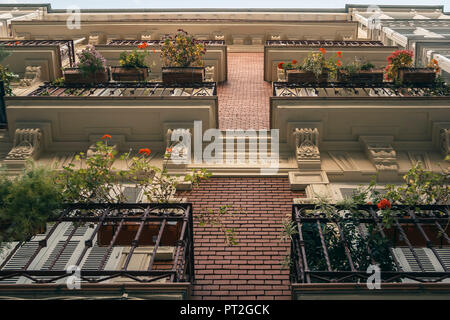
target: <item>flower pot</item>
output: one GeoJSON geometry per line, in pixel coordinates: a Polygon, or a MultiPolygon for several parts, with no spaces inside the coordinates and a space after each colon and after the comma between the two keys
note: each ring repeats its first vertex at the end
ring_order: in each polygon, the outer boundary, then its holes
{"type": "Polygon", "coordinates": [[[328,80],[328,72],[326,71],[322,72],[322,74],[317,78],[315,74],[314,73],[310,71],[296,70],[286,70],[286,78],[288,83],[326,83],[328,80]]]}
{"type": "Polygon", "coordinates": [[[78,68],[69,68],[64,70],[64,78],[65,78],[64,82],[67,84],[88,84],[105,83],[109,81],[109,75],[108,71],[97,71],[92,74],[83,75],[78,68]]]}
{"type": "Polygon", "coordinates": [[[148,68],[143,68],[123,67],[111,67],[111,69],[112,79],[116,81],[147,81],[149,73],[148,68]]]}
{"type": "Polygon", "coordinates": [[[180,84],[184,84],[201,83],[204,81],[205,73],[205,69],[202,67],[162,67],[162,79],[163,83],[167,85],[180,84]]]}
{"type": "Polygon", "coordinates": [[[435,80],[435,74],[434,69],[430,68],[398,68],[398,79],[401,83],[420,84],[432,84],[435,80]]]}
{"type": "MultiPolygon", "coordinates": [[[[130,246],[134,239],[139,228],[140,222],[124,222],[114,244],[116,246],[130,246]]],[[[160,222],[149,222],[144,225],[139,238],[139,246],[151,246],[155,244],[157,239],[160,227],[161,226],[160,222]]],[[[177,224],[166,224],[161,239],[160,246],[175,246],[181,234],[181,229],[182,223],[178,222],[177,224]]],[[[97,240],[98,246],[109,246],[109,245],[117,230],[119,224],[103,224],[99,229],[97,240]]]]}
{"type": "Polygon", "coordinates": [[[337,74],[337,82],[355,83],[360,84],[365,83],[363,84],[383,83],[383,70],[361,70],[354,73],[350,73],[346,70],[339,70],[337,74]]]}

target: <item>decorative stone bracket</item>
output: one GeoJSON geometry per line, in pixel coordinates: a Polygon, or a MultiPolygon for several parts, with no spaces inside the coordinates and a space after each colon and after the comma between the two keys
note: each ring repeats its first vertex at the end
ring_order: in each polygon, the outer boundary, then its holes
{"type": "Polygon", "coordinates": [[[440,130],[439,137],[439,143],[440,151],[444,157],[448,155],[450,155],[450,129],[448,128],[443,128],[440,130]]]}
{"type": "Polygon", "coordinates": [[[317,128],[295,128],[293,134],[295,138],[295,147],[297,160],[299,169],[312,170],[320,170],[321,166],[321,162],[319,148],[319,132],[317,128]]]}
{"type": "Polygon", "coordinates": [[[172,148],[172,155],[174,155],[180,160],[184,159],[189,161],[188,157],[190,157],[191,152],[191,148],[192,134],[190,129],[180,128],[175,129],[169,128],[167,131],[165,140],[166,148],[172,148]]]}
{"type": "Polygon", "coordinates": [[[396,152],[392,146],[393,136],[360,136],[359,139],[369,159],[378,171],[385,172],[398,172],[398,168],[397,157],[396,152]]]}
{"type": "Polygon", "coordinates": [[[5,160],[21,160],[21,161],[29,159],[37,160],[39,157],[43,148],[43,135],[41,129],[37,128],[19,128],[15,130],[14,138],[13,147],[7,155],[5,160]]]}

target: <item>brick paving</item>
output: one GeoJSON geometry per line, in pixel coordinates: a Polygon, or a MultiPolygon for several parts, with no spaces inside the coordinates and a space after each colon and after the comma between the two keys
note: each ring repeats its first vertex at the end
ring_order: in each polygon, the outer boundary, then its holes
{"type": "Polygon", "coordinates": [[[263,73],[264,67],[264,53],[228,53],[228,82],[218,86],[219,118],[219,129],[223,130],[228,129],[269,129],[269,98],[271,94],[271,84],[264,81],[264,77],[263,73]]]}
{"type": "Polygon", "coordinates": [[[287,178],[231,177],[233,178],[217,177],[211,178],[192,191],[179,193],[182,197],[187,197],[188,201],[193,203],[194,213],[194,238],[195,270],[196,282],[193,288],[192,299],[290,299],[289,270],[282,268],[281,263],[283,259],[289,252],[289,243],[280,241],[281,222],[284,217],[291,214],[292,198],[305,196],[300,192],[291,192],[287,178]],[[226,246],[224,235],[217,226],[199,226],[198,212],[205,212],[209,209],[217,210],[221,205],[233,205],[233,214],[226,217],[225,222],[225,228],[235,228],[238,244],[234,246],[226,246]]]}

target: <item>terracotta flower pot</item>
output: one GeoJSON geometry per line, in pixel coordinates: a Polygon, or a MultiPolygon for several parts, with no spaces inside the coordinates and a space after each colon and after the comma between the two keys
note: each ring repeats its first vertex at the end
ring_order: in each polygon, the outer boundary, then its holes
{"type": "Polygon", "coordinates": [[[202,67],[162,67],[162,80],[164,84],[169,85],[178,84],[182,84],[203,83],[205,76],[205,69],[202,67]]]}
{"type": "Polygon", "coordinates": [[[148,68],[138,68],[126,67],[122,67],[116,66],[118,67],[111,67],[112,79],[116,81],[141,81],[139,82],[147,81],[149,73],[149,72],[148,68]]]}
{"type": "Polygon", "coordinates": [[[398,79],[401,83],[418,84],[432,84],[435,80],[435,71],[431,68],[398,68],[398,79]]]}
{"type": "Polygon", "coordinates": [[[69,68],[64,70],[64,78],[65,78],[64,82],[71,84],[88,84],[105,83],[109,81],[109,75],[108,71],[98,71],[92,74],[83,75],[78,68],[69,68]]]}
{"type": "Polygon", "coordinates": [[[339,70],[337,76],[338,83],[339,82],[355,83],[360,84],[365,83],[369,84],[378,83],[383,83],[383,70],[361,70],[357,72],[353,73],[349,73],[348,71],[344,70],[339,70]]]}
{"type": "Polygon", "coordinates": [[[286,78],[288,83],[326,83],[328,80],[328,72],[326,71],[322,72],[322,74],[317,78],[315,74],[314,73],[310,71],[298,70],[286,70],[286,78]]]}

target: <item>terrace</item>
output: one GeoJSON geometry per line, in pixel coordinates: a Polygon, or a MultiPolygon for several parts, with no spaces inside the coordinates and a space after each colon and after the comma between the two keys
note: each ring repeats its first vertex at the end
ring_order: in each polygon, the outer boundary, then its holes
{"type": "MultiPolygon", "coordinates": [[[[192,208],[190,204],[141,204],[113,204],[71,205],[64,209],[56,220],[49,224],[46,232],[32,237],[29,241],[13,243],[6,247],[0,259],[0,291],[5,292],[9,291],[20,296],[20,290],[28,284],[45,284],[46,295],[71,295],[70,291],[60,292],[60,284],[70,280],[71,275],[75,274],[75,270],[67,271],[70,265],[80,266],[80,279],[82,283],[83,292],[78,291],[76,295],[92,294],[91,290],[97,290],[90,284],[102,284],[98,290],[102,290],[103,286],[109,286],[109,291],[106,295],[111,297],[119,292],[121,286],[135,283],[155,284],[146,287],[146,298],[160,297],[165,294],[172,299],[187,298],[190,282],[194,281],[192,208]],[[178,286],[172,285],[179,282],[178,286]]],[[[131,290],[130,295],[136,294],[135,290],[131,290]]]]}
{"type": "Polygon", "coordinates": [[[293,285],[293,296],[297,298],[314,298],[328,290],[328,297],[338,292],[366,298],[370,295],[365,283],[373,273],[367,271],[368,266],[377,264],[381,270],[380,278],[382,291],[388,295],[404,294],[408,288],[417,287],[417,283],[428,283],[421,288],[436,298],[449,293],[450,266],[449,251],[450,239],[446,230],[450,212],[448,206],[417,206],[413,208],[405,206],[393,206],[393,224],[389,227],[376,206],[364,205],[351,210],[337,206],[333,207],[337,215],[330,215],[326,209],[313,205],[293,205],[292,216],[296,232],[292,237],[291,250],[291,281],[293,285]],[[433,289],[432,283],[441,283],[433,289]]]}

